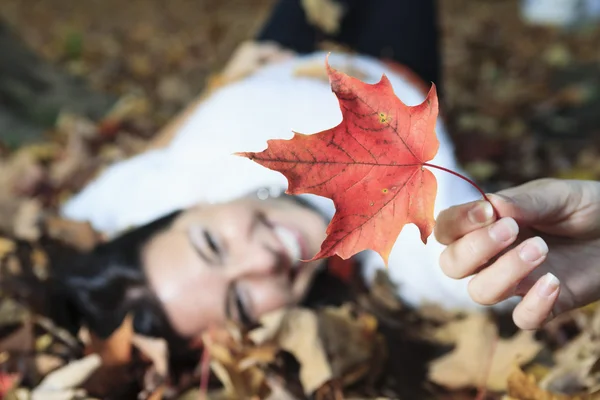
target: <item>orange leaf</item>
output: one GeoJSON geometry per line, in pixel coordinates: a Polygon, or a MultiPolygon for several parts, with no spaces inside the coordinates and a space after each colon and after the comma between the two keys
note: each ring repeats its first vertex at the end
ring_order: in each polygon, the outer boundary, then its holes
{"type": "Polygon", "coordinates": [[[288,194],[309,193],[331,198],[337,210],[327,230],[327,236],[314,259],[336,255],[346,259],[363,250],[370,249],[377,251],[386,263],[395,241],[405,224],[413,223],[419,228],[424,244],[433,230],[434,222],[433,214],[437,183],[434,175],[422,167],[437,154],[439,143],[434,131],[438,112],[438,99],[434,85],[422,104],[408,107],[394,93],[390,82],[385,74],[377,85],[367,84],[333,69],[326,63],[332,89],[338,99],[344,120],[336,127],[311,135],[297,133],[289,140],[269,140],[267,149],[259,153],[250,152],[238,153],[268,168],[281,172],[288,180],[288,194]]]}
{"type": "Polygon", "coordinates": [[[131,361],[131,351],[133,338],[134,334],[133,329],[133,315],[127,315],[118,329],[113,332],[111,336],[106,339],[102,339],[91,333],[91,343],[90,348],[91,352],[99,354],[102,360],[103,366],[119,366],[127,364],[131,361]]]}

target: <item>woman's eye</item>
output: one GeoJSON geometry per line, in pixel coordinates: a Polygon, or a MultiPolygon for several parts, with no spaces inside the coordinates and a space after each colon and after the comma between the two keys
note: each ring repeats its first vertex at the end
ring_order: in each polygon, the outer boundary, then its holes
{"type": "Polygon", "coordinates": [[[188,227],[188,238],[192,247],[204,261],[210,264],[221,264],[226,253],[222,243],[220,242],[219,237],[214,235],[208,230],[201,226],[196,226],[188,227]]]}
{"type": "Polygon", "coordinates": [[[204,230],[204,237],[207,245],[212,253],[218,256],[220,254],[220,250],[218,245],[217,245],[216,241],[212,235],[206,230],[204,230]]]}

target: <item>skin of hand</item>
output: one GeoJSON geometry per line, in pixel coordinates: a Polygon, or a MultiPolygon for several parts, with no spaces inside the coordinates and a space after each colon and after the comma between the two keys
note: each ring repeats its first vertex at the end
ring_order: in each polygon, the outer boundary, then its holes
{"type": "Polygon", "coordinates": [[[513,312],[513,319],[516,325],[523,329],[537,329],[557,315],[600,299],[600,182],[576,180],[540,179],[487,196],[491,202],[482,200],[455,206],[441,212],[436,220],[435,235],[437,240],[447,246],[440,257],[440,265],[445,274],[456,279],[472,276],[468,286],[470,296],[477,302],[484,305],[492,305],[513,296],[523,296],[513,312]]]}

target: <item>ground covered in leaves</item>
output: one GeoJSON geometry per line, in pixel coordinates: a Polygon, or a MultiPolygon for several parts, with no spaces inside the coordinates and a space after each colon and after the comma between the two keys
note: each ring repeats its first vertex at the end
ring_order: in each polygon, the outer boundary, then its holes
{"type": "MultiPolygon", "coordinates": [[[[433,306],[409,311],[394,296],[395,290],[382,273],[371,290],[357,290],[354,300],[342,306],[312,310],[300,308],[278,312],[264,318],[262,327],[247,332],[233,327],[205,335],[206,350],[189,369],[169,364],[165,342],[133,334],[129,319],[107,343],[98,344],[83,330],[75,338],[20,304],[18,289],[0,303],[0,394],[11,399],[135,398],[196,399],[206,392],[208,398],[335,399],[420,398],[532,400],[600,398],[600,310],[594,305],[561,317],[537,333],[515,332],[506,316],[445,313],[433,306]]],[[[103,119],[94,122],[70,113],[61,114],[52,130],[39,142],[17,148],[4,144],[0,161],[0,215],[2,276],[47,278],[48,256],[42,244],[48,238],[85,250],[103,239],[86,225],[61,220],[55,216],[56,207],[106,165],[144,150],[150,138],[180,109],[199,94],[241,41],[250,38],[267,14],[272,1],[168,1],[92,2],[5,0],[0,13],[38,53],[74,74],[85,77],[96,90],[107,90],[120,99],[103,119]]],[[[597,50],[600,28],[585,25],[569,31],[527,26],[519,20],[517,0],[479,1],[453,0],[441,2],[445,80],[442,110],[447,119],[461,160],[469,172],[491,190],[543,176],[600,179],[600,54],[597,50]]]]}

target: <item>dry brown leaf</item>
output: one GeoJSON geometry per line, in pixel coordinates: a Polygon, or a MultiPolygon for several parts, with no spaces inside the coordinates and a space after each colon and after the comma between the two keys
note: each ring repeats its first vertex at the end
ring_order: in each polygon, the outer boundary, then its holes
{"type": "Polygon", "coordinates": [[[0,237],[0,259],[4,258],[5,257],[16,249],[16,245],[14,241],[3,237],[0,237]]]}
{"type": "Polygon", "coordinates": [[[40,201],[36,199],[28,199],[22,201],[17,210],[13,222],[13,232],[16,238],[31,241],[35,241],[41,236],[41,232],[38,223],[41,216],[43,207],[40,201]]]}
{"type": "Polygon", "coordinates": [[[239,398],[233,395],[224,389],[216,389],[208,391],[205,395],[200,393],[200,392],[196,387],[187,391],[177,398],[177,400],[238,400],[239,398]]]}
{"type": "Polygon", "coordinates": [[[89,168],[92,158],[85,137],[76,130],[68,132],[68,139],[66,147],[58,159],[49,166],[49,182],[55,187],[60,187],[72,180],[74,176],[80,172],[89,168]]]}
{"type": "Polygon", "coordinates": [[[283,48],[275,43],[262,43],[251,41],[247,41],[239,45],[223,70],[219,75],[218,82],[213,82],[213,85],[219,86],[225,84],[237,81],[254,73],[265,65],[290,59],[294,55],[290,51],[283,48]]]}
{"type": "MultiPolygon", "coordinates": [[[[32,391],[40,395],[52,392],[61,391],[75,388],[85,381],[89,376],[101,366],[102,360],[98,354],[91,354],[81,359],[73,361],[63,367],[56,370],[45,377],[39,385],[32,391]]],[[[43,396],[38,398],[44,398],[43,396]]]]}
{"type": "Polygon", "coordinates": [[[35,344],[35,350],[38,352],[44,352],[48,350],[48,349],[52,344],[54,340],[51,334],[46,333],[36,337],[35,344]]]}
{"type": "Polygon", "coordinates": [[[282,380],[273,378],[274,377],[268,377],[267,382],[271,390],[271,392],[265,400],[298,400],[296,396],[295,396],[286,389],[285,384],[282,380]]]}
{"type": "Polygon", "coordinates": [[[91,121],[79,115],[77,115],[67,111],[64,111],[59,113],[56,123],[56,133],[67,137],[74,132],[81,137],[90,140],[96,138],[98,134],[98,130],[95,124],[91,121]]]}
{"type": "Polygon", "coordinates": [[[345,12],[345,9],[342,4],[334,0],[302,0],[302,5],[308,21],[323,31],[328,34],[335,34],[339,31],[342,18],[345,12]]]}
{"type": "Polygon", "coordinates": [[[33,331],[33,325],[30,319],[26,319],[21,327],[0,342],[0,352],[21,353],[27,353],[33,351],[35,347],[35,339],[33,331]]]}
{"type": "MultiPolygon", "coordinates": [[[[329,79],[325,65],[320,61],[307,61],[297,65],[293,71],[293,75],[297,77],[302,77],[316,79],[328,83],[329,79]]],[[[361,80],[365,80],[370,76],[366,73],[353,65],[351,57],[349,57],[348,62],[341,65],[336,66],[337,69],[351,76],[361,80]]]]}
{"type": "Polygon", "coordinates": [[[44,220],[45,229],[49,237],[63,242],[79,250],[84,251],[91,250],[100,240],[100,236],[94,230],[89,222],[74,221],[61,218],[57,216],[47,216],[44,220]]]}
{"type": "Polygon", "coordinates": [[[276,346],[268,345],[262,345],[264,346],[254,347],[248,348],[243,357],[238,361],[238,366],[242,371],[253,366],[258,365],[271,363],[275,360],[278,350],[276,346]]]}
{"type": "MultiPolygon", "coordinates": [[[[0,231],[9,236],[16,239],[14,232],[15,218],[22,203],[22,199],[14,197],[0,191],[0,231]]],[[[0,183],[0,188],[4,187],[0,183]]]]}
{"type": "Polygon", "coordinates": [[[264,372],[259,368],[255,366],[248,366],[246,361],[245,368],[241,368],[242,362],[248,353],[248,347],[244,346],[238,341],[234,340],[234,335],[224,329],[219,331],[213,330],[203,335],[203,342],[205,347],[210,353],[211,358],[210,367],[214,373],[223,385],[225,390],[222,394],[226,398],[251,398],[255,396],[262,398],[268,394],[269,390],[266,384],[264,372]]]}
{"type": "Polygon", "coordinates": [[[49,265],[49,261],[48,256],[44,250],[40,247],[35,247],[30,254],[30,258],[32,266],[33,272],[39,280],[46,280],[49,276],[49,271],[48,269],[49,265]]]}
{"type": "Polygon", "coordinates": [[[499,339],[494,354],[490,372],[487,384],[488,389],[495,391],[505,390],[507,383],[507,378],[515,361],[522,365],[531,361],[539,352],[544,347],[541,343],[535,340],[535,333],[531,331],[520,331],[509,339],[499,339]]]}
{"type": "Polygon", "coordinates": [[[542,389],[565,394],[588,391],[593,392],[600,389],[600,372],[598,367],[600,363],[600,341],[598,337],[594,332],[593,326],[583,332],[565,346],[554,353],[555,364],[545,376],[540,380],[540,386],[542,389]]]}
{"type": "Polygon", "coordinates": [[[451,389],[458,389],[470,387],[478,387],[485,383],[486,388],[495,391],[502,391],[506,389],[506,383],[512,367],[515,362],[522,364],[527,363],[536,356],[542,347],[541,343],[535,341],[533,332],[521,331],[509,339],[502,339],[497,337],[497,328],[490,318],[484,314],[474,313],[461,320],[449,323],[438,330],[437,337],[441,343],[455,342],[455,348],[449,353],[435,360],[430,364],[429,379],[438,384],[451,389]]]}
{"type": "Polygon", "coordinates": [[[397,312],[401,311],[405,308],[398,295],[398,287],[390,278],[388,272],[383,270],[379,269],[375,272],[375,276],[370,286],[369,295],[372,301],[380,305],[387,310],[393,312],[397,312]]]}
{"type": "Polygon", "coordinates": [[[600,361],[600,309],[595,305],[590,305],[580,313],[582,318],[582,333],[554,352],[554,365],[550,370],[540,381],[539,385],[542,389],[553,392],[567,394],[583,392],[594,392],[600,388],[600,373],[599,369],[600,361]]]}
{"type": "Polygon", "coordinates": [[[280,348],[292,354],[300,364],[300,381],[306,394],[311,394],[329,380],[336,378],[347,378],[343,381],[348,384],[363,377],[371,369],[368,362],[374,357],[376,350],[382,343],[376,334],[377,320],[369,314],[361,314],[354,316],[348,307],[335,308],[331,307],[317,311],[299,308],[270,313],[261,319],[261,327],[251,332],[249,336],[257,343],[274,343],[280,348]]]}
{"type": "Polygon", "coordinates": [[[284,319],[289,311],[282,308],[277,310],[267,313],[260,318],[260,326],[254,329],[248,333],[248,337],[257,345],[263,344],[273,339],[277,334],[284,319]]]}
{"type": "Polygon", "coordinates": [[[127,315],[121,325],[110,337],[105,340],[99,338],[91,334],[90,352],[99,354],[102,360],[102,364],[108,367],[124,365],[131,361],[131,349],[133,337],[133,315],[127,315]]]}
{"type": "Polygon", "coordinates": [[[35,324],[39,326],[45,330],[53,336],[61,341],[73,349],[79,349],[79,344],[77,341],[77,339],[66,330],[60,327],[56,326],[52,320],[48,318],[39,315],[35,315],[34,320],[35,324]]]}
{"type": "MultiPolygon", "coordinates": [[[[43,169],[38,162],[40,156],[41,146],[27,146],[12,154],[9,159],[0,163],[0,186],[2,189],[2,196],[13,197],[31,193],[45,175],[43,169]]],[[[53,146],[52,153],[55,148],[53,144],[48,146],[53,146]]]]}
{"type": "Polygon", "coordinates": [[[377,321],[373,316],[363,313],[355,317],[349,307],[342,307],[338,308],[328,307],[319,312],[319,330],[321,334],[321,339],[325,346],[334,378],[344,378],[345,384],[350,384],[361,378],[369,371],[378,368],[369,363],[375,352],[375,347],[381,344],[377,339],[377,321]]]}
{"type": "Polygon", "coordinates": [[[319,318],[315,312],[307,309],[292,309],[286,314],[276,338],[276,342],[282,349],[292,353],[300,365],[300,380],[306,394],[310,394],[327,382],[333,377],[333,372],[328,360],[327,351],[322,342],[319,329],[319,318]]]}
{"type": "Polygon", "coordinates": [[[35,356],[35,362],[36,368],[38,372],[41,376],[45,376],[51,372],[63,366],[66,363],[60,357],[48,354],[39,354],[35,356]]]}
{"type": "Polygon", "coordinates": [[[163,395],[165,391],[165,387],[164,386],[160,386],[160,387],[147,397],[147,400],[161,400],[163,399],[163,395]]]}
{"type": "Polygon", "coordinates": [[[85,391],[81,389],[67,389],[55,391],[37,391],[34,389],[31,393],[31,397],[27,400],[74,400],[82,398],[85,398],[85,391]]]}
{"type": "Polygon", "coordinates": [[[9,325],[23,323],[30,315],[29,310],[19,303],[11,298],[5,297],[0,302],[0,326],[4,326],[9,325]]]}
{"type": "Polygon", "coordinates": [[[460,312],[446,309],[439,304],[431,303],[425,303],[420,306],[418,310],[418,314],[423,320],[437,324],[446,324],[457,319],[460,315],[460,312]]]}
{"type": "Polygon", "coordinates": [[[146,356],[151,359],[158,374],[162,377],[166,377],[168,373],[168,346],[166,340],[162,338],[157,338],[147,337],[142,335],[134,334],[132,340],[132,344],[136,347],[146,356]]]}
{"type": "Polygon", "coordinates": [[[21,374],[15,373],[8,373],[2,371],[0,374],[0,398],[9,400],[14,394],[18,387],[20,383],[22,378],[21,374]]]}
{"type": "Polygon", "coordinates": [[[141,116],[148,112],[150,105],[148,99],[142,95],[138,94],[129,94],[121,97],[113,106],[104,119],[100,124],[100,126],[106,123],[119,123],[130,118],[141,116]]]}
{"type": "Polygon", "coordinates": [[[508,383],[507,387],[508,391],[508,395],[517,400],[569,400],[600,399],[600,392],[590,393],[591,394],[582,393],[570,395],[556,394],[542,389],[538,384],[534,376],[526,373],[519,367],[514,365],[512,370],[508,378],[508,383]]]}

